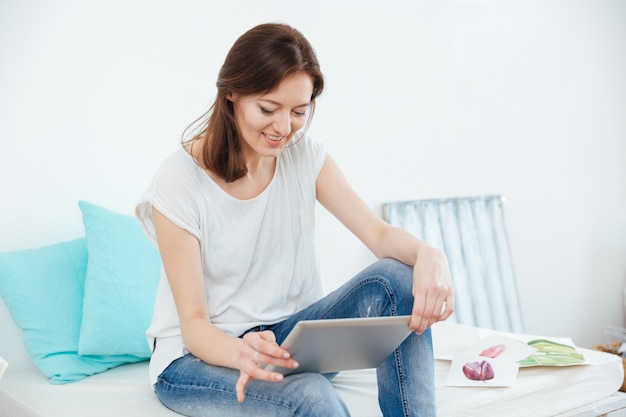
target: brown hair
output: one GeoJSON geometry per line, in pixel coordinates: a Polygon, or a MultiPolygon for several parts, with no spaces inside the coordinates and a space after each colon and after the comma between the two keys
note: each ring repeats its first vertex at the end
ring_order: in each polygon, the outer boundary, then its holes
{"type": "Polygon", "coordinates": [[[228,94],[249,95],[267,92],[277,87],[286,76],[302,71],[307,73],[313,78],[313,91],[311,97],[311,109],[306,128],[314,112],[315,98],[322,93],[324,81],[316,55],[309,42],[299,31],[285,24],[261,24],[251,29],[238,38],[229,51],[219,73],[217,83],[217,97],[209,110],[185,130],[185,134],[193,126],[197,126],[200,131],[192,137],[189,142],[203,138],[200,162],[207,168],[229,183],[233,182],[245,175],[247,171],[242,150],[240,134],[235,121],[232,102],[228,100],[228,94]]]}

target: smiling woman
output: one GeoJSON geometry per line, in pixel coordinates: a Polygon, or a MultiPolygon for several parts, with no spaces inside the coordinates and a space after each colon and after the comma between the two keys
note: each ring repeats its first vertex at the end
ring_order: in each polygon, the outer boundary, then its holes
{"type": "Polygon", "coordinates": [[[233,103],[236,123],[239,127],[244,146],[244,153],[248,164],[255,162],[255,153],[260,157],[269,156],[277,156],[292,138],[296,132],[303,128],[306,120],[306,111],[310,104],[313,88],[312,77],[307,73],[302,71],[285,77],[276,88],[267,93],[253,96],[244,96],[234,93],[230,94],[228,98],[233,103]]]}
{"type": "Polygon", "coordinates": [[[265,24],[250,29],[234,43],[219,74],[217,99],[201,121],[199,131],[164,162],[137,206],[137,214],[148,235],[157,243],[164,266],[148,337],[153,348],[149,377],[160,400],[168,407],[189,417],[218,414],[268,416],[349,416],[349,411],[329,380],[334,376],[305,372],[287,375],[261,367],[261,363],[294,370],[300,366],[280,344],[300,320],[409,315],[412,333],[377,369],[380,406],[385,416],[435,415],[434,366],[430,325],[449,317],[454,307],[453,290],[445,257],[441,251],[427,246],[408,233],[386,223],[359,198],[322,145],[305,134],[324,82],[317,59],[309,42],[296,30],[284,24],[265,24]],[[315,244],[315,203],[319,202],[381,259],[324,297],[315,244]]]}
{"type": "MultiPolygon", "coordinates": [[[[287,76],[272,91],[251,95],[242,95],[234,92],[227,95],[227,99],[232,107],[238,136],[240,134],[239,147],[228,152],[241,153],[245,164],[242,177],[232,181],[203,165],[203,150],[210,146],[211,141],[199,135],[187,144],[186,149],[205,170],[210,177],[226,192],[237,199],[248,200],[256,197],[269,185],[274,175],[276,159],[298,133],[302,138],[303,132],[299,132],[305,125],[307,118],[307,110],[311,105],[313,87],[312,76],[302,70],[287,76]]],[[[221,155],[225,163],[228,155],[221,155]]]]}
{"type": "MultiPolygon", "coordinates": [[[[245,102],[261,100],[257,105],[262,113],[275,114],[282,106],[291,105],[285,109],[301,115],[305,107],[310,107],[309,121],[313,113],[315,98],[321,94],[324,84],[323,76],[314,51],[307,39],[298,31],[285,25],[264,24],[258,26],[242,35],[230,50],[220,71],[216,84],[218,88],[217,97],[212,107],[200,120],[204,125],[199,133],[191,139],[203,141],[200,152],[200,163],[226,182],[232,182],[242,177],[247,171],[244,161],[242,144],[239,138],[239,126],[232,106],[243,98],[245,102]]],[[[282,147],[302,125],[292,126],[286,122],[286,115],[283,113],[283,121],[276,119],[279,128],[291,130],[286,134],[275,131],[275,127],[265,134],[276,136],[285,136],[282,147]]]]}

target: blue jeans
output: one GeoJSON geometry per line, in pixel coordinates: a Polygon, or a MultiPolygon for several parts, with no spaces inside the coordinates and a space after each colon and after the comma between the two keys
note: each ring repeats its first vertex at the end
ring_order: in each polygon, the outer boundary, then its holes
{"type": "MultiPolygon", "coordinates": [[[[245,401],[241,404],[237,402],[235,388],[239,375],[239,370],[210,365],[188,354],[173,362],[159,377],[154,389],[162,403],[169,408],[184,415],[192,417],[224,416],[319,417],[334,417],[349,416],[349,411],[329,381],[334,375],[307,373],[295,374],[287,377],[281,383],[253,380],[246,386],[245,401]]],[[[410,315],[413,307],[412,284],[412,268],[394,259],[383,259],[367,268],[337,290],[282,322],[258,328],[254,330],[273,330],[280,345],[296,323],[302,320],[404,315],[410,315]]],[[[430,329],[420,335],[412,334],[377,368],[378,398],[384,417],[435,416],[434,362],[430,329]]]]}

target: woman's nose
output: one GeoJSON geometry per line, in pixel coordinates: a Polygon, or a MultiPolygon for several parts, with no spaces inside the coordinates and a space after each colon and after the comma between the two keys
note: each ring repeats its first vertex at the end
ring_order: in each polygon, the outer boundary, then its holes
{"type": "Polygon", "coordinates": [[[291,132],[292,128],[291,123],[291,117],[289,112],[278,112],[277,117],[274,122],[274,128],[276,132],[283,136],[288,136],[291,132]]]}

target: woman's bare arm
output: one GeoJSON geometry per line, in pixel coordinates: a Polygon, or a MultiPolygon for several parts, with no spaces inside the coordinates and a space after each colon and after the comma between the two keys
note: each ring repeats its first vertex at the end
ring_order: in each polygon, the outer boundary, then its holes
{"type": "Polygon", "coordinates": [[[441,251],[426,245],[407,232],[386,223],[370,209],[351,187],[333,159],[328,154],[317,180],[317,200],[354,234],[379,258],[393,258],[414,267],[413,294],[415,299],[410,327],[419,334],[435,322],[447,319],[454,310],[454,293],[446,258],[441,251]]]}
{"type": "Polygon", "coordinates": [[[295,367],[295,363],[286,351],[277,346],[272,332],[250,333],[243,338],[234,337],[224,332],[212,323],[208,314],[208,307],[203,275],[200,245],[196,237],[176,225],[156,209],[152,209],[159,250],[177,309],[184,343],[190,353],[209,364],[238,369],[243,373],[237,388],[239,399],[243,401],[244,387],[250,379],[261,379],[271,381],[282,380],[282,373],[269,372],[259,367],[257,361],[275,364],[282,367],[295,367]]]}

